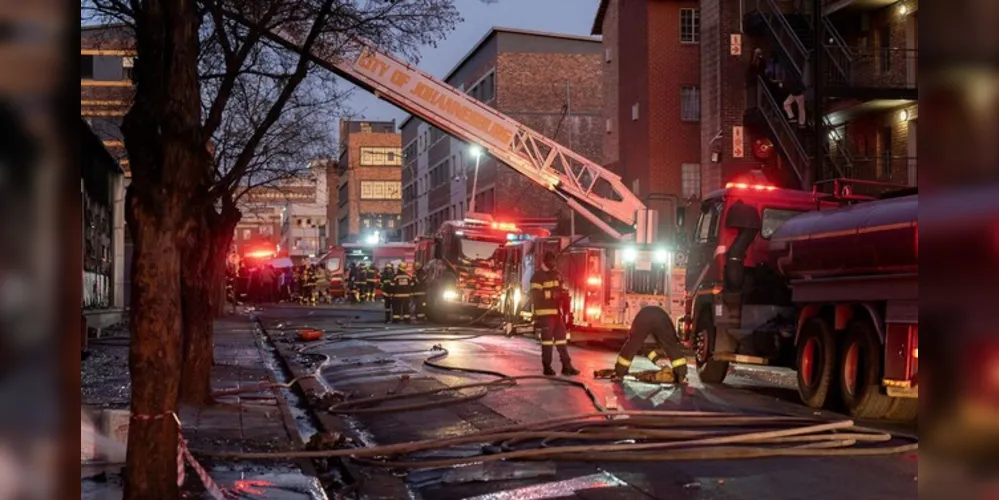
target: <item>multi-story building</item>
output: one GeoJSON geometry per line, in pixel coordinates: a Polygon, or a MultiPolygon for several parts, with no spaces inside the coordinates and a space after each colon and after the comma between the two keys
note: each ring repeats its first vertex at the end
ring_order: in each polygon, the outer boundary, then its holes
{"type": "Polygon", "coordinates": [[[603,164],[620,175],[627,186],[649,206],[661,211],[659,234],[668,239],[677,202],[700,196],[701,158],[700,148],[701,136],[700,17],[698,0],[600,0],[591,34],[602,35],[603,53],[603,109],[604,113],[603,164]]]}
{"type": "Polygon", "coordinates": [[[335,240],[341,243],[367,241],[376,237],[381,241],[398,241],[401,225],[402,196],[401,183],[402,155],[401,138],[396,129],[396,121],[354,121],[342,120],[340,126],[341,154],[337,171],[338,184],[336,198],[338,207],[335,240]]]}
{"type": "Polygon", "coordinates": [[[917,62],[918,48],[918,3],[914,0],[702,0],[700,4],[702,104],[701,153],[703,189],[713,189],[746,169],[761,167],[770,179],[785,185],[808,187],[815,181],[839,176],[914,185],[916,181],[917,62]],[[805,88],[805,127],[787,118],[781,89],[755,79],[744,79],[754,49],[761,49],[766,60],[781,66],[789,77],[805,88]]]}
{"type": "Polygon", "coordinates": [[[278,255],[289,257],[297,263],[324,253],[332,243],[329,239],[328,207],[331,200],[335,205],[336,199],[331,199],[328,187],[329,171],[336,169],[336,164],[326,161],[318,160],[310,163],[308,169],[294,178],[277,181],[271,184],[252,188],[241,197],[238,203],[242,216],[236,227],[232,245],[233,251],[242,256],[263,249],[276,249],[278,255]]]}
{"type": "MultiPolygon", "coordinates": [[[[443,79],[450,85],[593,160],[601,159],[604,122],[601,115],[603,55],[599,38],[493,27],[443,79]]],[[[478,159],[478,178],[475,182],[476,160],[471,147],[412,115],[401,124],[404,148],[403,189],[403,240],[433,233],[443,221],[464,217],[474,195],[476,212],[492,214],[499,217],[558,217],[564,221],[569,219],[569,210],[561,200],[508,167],[485,155],[478,159]]],[[[564,223],[561,228],[568,230],[570,224],[564,223]]]]}
{"type": "Polygon", "coordinates": [[[134,93],[132,77],[136,53],[130,29],[122,24],[81,27],[80,79],[81,87],[81,117],[89,129],[84,135],[93,134],[123,173],[110,186],[110,204],[111,242],[109,259],[112,266],[109,307],[128,307],[130,299],[130,275],[132,247],[130,235],[126,228],[124,213],[124,202],[125,192],[131,176],[120,129],[122,118],[130,106],[134,93]]]}

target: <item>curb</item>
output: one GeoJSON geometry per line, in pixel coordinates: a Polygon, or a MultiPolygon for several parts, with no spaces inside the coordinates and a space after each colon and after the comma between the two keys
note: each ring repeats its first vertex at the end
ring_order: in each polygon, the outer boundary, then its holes
{"type": "MultiPolygon", "coordinates": [[[[359,467],[347,460],[340,459],[338,464],[352,484],[365,488],[363,498],[378,499],[412,498],[412,493],[402,478],[396,476],[384,469],[359,467]]],[[[308,376],[311,372],[297,363],[290,361],[298,354],[284,338],[271,334],[255,314],[252,318],[262,333],[274,347],[278,358],[283,366],[291,373],[293,378],[308,376]]],[[[309,406],[308,410],[315,419],[321,432],[331,434],[338,434],[349,438],[356,443],[363,443],[362,438],[345,419],[309,406]]],[[[317,380],[310,378],[299,381],[293,388],[306,401],[312,400],[315,396],[325,394],[325,387],[317,380]]]]}

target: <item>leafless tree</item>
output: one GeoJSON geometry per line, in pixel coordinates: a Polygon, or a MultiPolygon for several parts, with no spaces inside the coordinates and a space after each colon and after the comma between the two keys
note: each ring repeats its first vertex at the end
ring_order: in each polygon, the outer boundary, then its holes
{"type": "MultiPolygon", "coordinates": [[[[309,57],[288,52],[265,36],[268,31],[285,31],[303,35],[305,53],[316,47],[329,56],[349,56],[353,41],[359,39],[415,60],[418,48],[440,39],[460,20],[452,0],[201,0],[192,3],[157,0],[91,0],[89,19],[117,20],[133,28],[137,52],[135,101],[121,125],[134,177],[128,193],[128,221],[136,246],[133,263],[132,336],[130,359],[133,387],[132,412],[139,415],[161,415],[175,411],[182,386],[184,401],[209,403],[212,354],[213,287],[222,280],[226,252],[239,214],[234,198],[249,184],[289,175],[329,142],[324,133],[346,90],[316,69],[309,57]],[[250,26],[233,20],[232,12],[251,20],[250,26]]],[[[132,420],[127,463],[126,498],[176,498],[176,428],[169,418],[132,420]]]]}

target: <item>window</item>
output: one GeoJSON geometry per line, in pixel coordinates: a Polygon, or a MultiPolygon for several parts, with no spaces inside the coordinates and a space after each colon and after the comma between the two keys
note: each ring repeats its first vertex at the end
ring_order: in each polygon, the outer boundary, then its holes
{"type": "Polygon", "coordinates": [[[683,86],[681,89],[681,120],[688,122],[695,122],[700,120],[700,96],[699,87],[695,86],[683,86]]]}
{"type": "Polygon", "coordinates": [[[718,232],[718,220],[723,207],[723,203],[716,201],[706,202],[702,204],[702,211],[697,225],[696,236],[698,242],[703,243],[716,240],[718,232]]]}
{"type": "Polygon", "coordinates": [[[373,200],[386,199],[397,200],[401,199],[401,182],[395,181],[361,181],[360,185],[361,189],[360,198],[363,200],[373,200]]]}
{"type": "Polygon", "coordinates": [[[123,57],[122,60],[122,79],[128,81],[134,81],[134,73],[135,57],[123,57]]]}
{"type": "Polygon", "coordinates": [[[360,165],[365,166],[401,166],[402,162],[402,155],[401,148],[395,147],[360,147],[360,165]]]}
{"type": "Polygon", "coordinates": [[[92,55],[81,55],[80,63],[81,69],[81,79],[92,79],[94,76],[94,63],[92,55]]]}
{"type": "Polygon", "coordinates": [[[762,214],[762,224],[760,236],[764,239],[768,239],[786,222],[791,218],[803,212],[801,211],[783,209],[765,208],[762,214]]]}
{"type": "Polygon", "coordinates": [[[636,103],[632,105],[632,119],[633,121],[637,121],[639,117],[639,105],[640,104],[636,103]]]}
{"type": "Polygon", "coordinates": [[[688,8],[680,9],[680,39],[681,43],[699,43],[699,30],[700,24],[699,13],[699,9],[688,8]]]}
{"type": "Polygon", "coordinates": [[[682,192],[684,198],[700,198],[700,185],[701,179],[700,164],[682,164],[682,192]]]}

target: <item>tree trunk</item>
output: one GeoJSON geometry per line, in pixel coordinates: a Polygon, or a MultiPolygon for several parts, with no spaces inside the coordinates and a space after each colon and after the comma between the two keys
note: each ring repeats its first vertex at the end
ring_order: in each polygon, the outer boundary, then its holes
{"type": "Polygon", "coordinates": [[[130,227],[134,241],[130,318],[131,337],[129,359],[132,383],[131,410],[133,417],[130,422],[126,462],[127,470],[124,499],[180,498],[176,483],[178,424],[168,413],[176,411],[181,355],[180,252],[178,242],[179,228],[175,218],[166,213],[172,210],[159,193],[140,196],[130,188],[127,203],[130,227]]]}
{"type": "Polygon", "coordinates": [[[211,371],[214,363],[213,322],[213,278],[210,268],[212,232],[209,219],[200,213],[193,236],[183,250],[183,264],[181,280],[181,287],[183,311],[183,351],[182,378],[180,389],[180,402],[200,406],[211,405],[214,401],[211,395],[211,371]]]}
{"type": "Polygon", "coordinates": [[[225,287],[225,267],[227,252],[239,215],[238,211],[226,204],[221,215],[215,213],[213,207],[207,207],[194,222],[197,228],[192,239],[184,249],[181,285],[183,297],[183,360],[180,402],[201,406],[212,405],[211,373],[214,361],[213,321],[218,307],[225,303],[219,303],[218,286],[225,287]]]}

